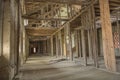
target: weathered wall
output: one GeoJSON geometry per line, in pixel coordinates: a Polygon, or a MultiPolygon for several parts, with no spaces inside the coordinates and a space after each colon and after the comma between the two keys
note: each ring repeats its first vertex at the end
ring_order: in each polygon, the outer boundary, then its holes
{"type": "Polygon", "coordinates": [[[27,58],[29,51],[28,53],[29,49],[29,42],[28,37],[25,30],[24,23],[24,18],[23,20],[22,15],[26,13],[24,2],[24,0],[20,0],[19,9],[19,19],[20,29],[19,42],[19,64],[20,66],[25,63],[25,61],[27,58]]]}
{"type": "Polygon", "coordinates": [[[9,61],[10,55],[10,8],[9,4],[10,6],[9,1],[5,1],[4,6],[4,16],[3,29],[3,54],[8,61],[9,61]]]}
{"type": "MultiPolygon", "coordinates": [[[[6,35],[4,32],[4,34],[7,38],[8,37],[7,39],[6,37],[6,40],[4,42],[4,44],[5,42],[4,46],[6,49],[7,50],[8,50],[8,51],[7,51],[4,50],[5,53],[3,55],[3,27],[5,24],[6,26],[9,25],[9,21],[8,23],[9,19],[5,18],[7,19],[3,19],[5,16],[3,15],[4,11],[6,8],[3,8],[4,6],[4,1],[2,0],[0,0],[0,80],[8,80],[9,76],[8,77],[9,73],[8,72],[9,68],[8,64],[9,54],[8,56],[9,53],[9,49],[8,46],[9,48],[9,43],[8,39],[9,41],[9,36],[8,34],[7,36],[7,32],[6,33],[6,35]],[[7,43],[5,43],[6,41],[7,43]]],[[[4,29],[6,31],[8,31],[9,31],[9,28],[8,30],[5,26],[4,29]]],[[[6,14],[6,18],[7,16],[8,18],[8,14],[6,14]]],[[[5,4],[6,6],[8,3],[5,4]]]]}
{"type": "MultiPolygon", "coordinates": [[[[19,35],[18,30],[19,30],[18,25],[18,5],[17,3],[19,2],[15,2],[18,0],[1,0],[4,1],[4,9],[3,7],[4,13],[2,21],[3,20],[3,31],[2,28],[0,28],[2,31],[0,32],[4,31],[2,32],[4,33],[0,33],[2,37],[0,39],[1,39],[0,41],[2,44],[2,49],[1,47],[2,51],[1,49],[2,52],[3,50],[0,62],[0,68],[2,68],[0,72],[2,72],[0,76],[0,80],[12,80],[14,77],[16,73],[17,75],[17,64],[18,48],[19,48],[18,45],[18,33],[19,35]]],[[[1,20],[0,22],[2,23],[1,20]]]]}
{"type": "Polygon", "coordinates": [[[3,45],[2,52],[3,50],[1,58],[1,64],[0,62],[1,66],[2,70],[1,68],[2,72],[1,70],[2,74],[1,72],[2,75],[1,76],[0,74],[1,78],[0,80],[8,80],[9,78],[9,74],[8,76],[9,72],[8,73],[9,69],[9,65],[10,53],[10,13],[9,15],[10,12],[9,1],[4,1],[4,15],[2,21],[3,19],[3,32],[2,37],[3,35],[2,40],[3,38],[3,44],[2,42],[3,45]]]}

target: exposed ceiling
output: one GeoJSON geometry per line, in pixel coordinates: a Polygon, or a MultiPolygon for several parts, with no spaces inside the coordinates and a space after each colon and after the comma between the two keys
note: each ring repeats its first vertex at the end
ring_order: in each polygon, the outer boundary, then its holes
{"type": "MultiPolygon", "coordinates": [[[[70,21],[71,21],[71,26],[76,27],[74,26],[79,26],[80,24],[80,14],[77,14],[81,12],[79,11],[82,10],[81,6],[83,7],[84,5],[84,8],[88,6],[91,0],[25,0],[26,14],[23,15],[23,18],[28,19],[28,25],[24,27],[26,27],[26,31],[28,35],[33,37],[36,38],[34,37],[46,36],[50,36],[58,30],[65,22],[70,21]],[[71,10],[72,8],[72,12],[70,12],[71,10]],[[73,20],[70,20],[71,19],[73,20]]],[[[120,0],[109,0],[110,2],[110,10],[112,14],[113,12],[114,11],[118,8],[120,8],[120,0]]],[[[97,19],[99,20],[100,14],[100,10],[98,1],[95,5],[95,14],[97,19]]]]}

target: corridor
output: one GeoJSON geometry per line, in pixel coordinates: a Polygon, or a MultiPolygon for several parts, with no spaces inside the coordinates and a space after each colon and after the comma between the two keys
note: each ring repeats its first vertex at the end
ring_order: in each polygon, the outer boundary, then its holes
{"type": "Polygon", "coordinates": [[[107,72],[100,70],[97,69],[89,66],[87,67],[85,67],[81,65],[80,64],[73,61],[70,61],[65,59],[57,58],[57,59],[54,57],[44,56],[40,56],[36,55],[38,56],[32,56],[28,58],[25,64],[21,67],[19,75],[16,77],[20,78],[15,80],[119,80],[120,78],[120,74],[115,74],[107,72]]]}
{"type": "Polygon", "coordinates": [[[0,80],[120,80],[120,0],[0,0],[0,80]]]}

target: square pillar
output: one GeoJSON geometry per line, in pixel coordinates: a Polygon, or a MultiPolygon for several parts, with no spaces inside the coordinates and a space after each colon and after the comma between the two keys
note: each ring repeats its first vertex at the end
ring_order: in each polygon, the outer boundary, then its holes
{"type": "Polygon", "coordinates": [[[114,48],[113,42],[112,27],[110,17],[110,13],[109,0],[99,0],[100,8],[101,20],[102,24],[101,22],[102,26],[102,33],[103,45],[103,49],[104,57],[106,68],[110,71],[116,71],[116,62],[114,48]]]}
{"type": "Polygon", "coordinates": [[[85,30],[81,30],[81,35],[82,47],[82,52],[84,60],[84,65],[87,66],[87,59],[86,48],[85,35],[85,30]]]}
{"type": "Polygon", "coordinates": [[[73,59],[72,46],[71,34],[70,30],[70,26],[71,25],[67,24],[65,29],[66,33],[66,39],[67,49],[67,53],[69,53],[69,56],[70,60],[74,60],[73,59]]]}
{"type": "Polygon", "coordinates": [[[54,54],[53,47],[53,37],[50,38],[51,44],[51,56],[55,56],[54,55],[53,52],[54,54]]]}

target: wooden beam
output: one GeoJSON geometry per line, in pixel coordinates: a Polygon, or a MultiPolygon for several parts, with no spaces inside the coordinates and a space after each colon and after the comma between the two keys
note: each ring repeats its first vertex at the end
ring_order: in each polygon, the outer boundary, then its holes
{"type": "MultiPolygon", "coordinates": [[[[33,10],[34,9],[31,10],[25,14],[24,15],[30,16],[37,13],[41,14],[43,14],[43,11],[44,7],[48,6],[48,4],[44,4],[44,6],[37,8],[33,10]],[[41,12],[42,13],[40,13],[40,12],[41,12]]],[[[29,4],[26,4],[26,8],[28,5],[29,4]]]]}
{"type": "Polygon", "coordinates": [[[63,52],[62,41],[62,36],[61,31],[57,34],[59,34],[59,39],[60,43],[59,41],[60,46],[59,44],[60,48],[61,58],[63,56],[63,52]]]}
{"type": "Polygon", "coordinates": [[[59,47],[58,42],[58,34],[55,36],[56,40],[55,38],[56,46],[56,57],[59,57],[59,54],[58,45],[59,47]]]}
{"type": "Polygon", "coordinates": [[[82,55],[82,49],[81,36],[81,30],[78,30],[78,40],[79,50],[78,48],[79,52],[79,56],[81,59],[82,55]]]}
{"type": "Polygon", "coordinates": [[[95,8],[93,4],[91,7],[91,12],[90,10],[91,14],[90,12],[91,16],[90,15],[91,23],[91,27],[92,39],[93,43],[92,41],[93,46],[93,50],[94,62],[95,67],[98,68],[99,67],[98,60],[98,44],[97,40],[98,42],[97,37],[97,28],[95,22],[95,8]]]}
{"type": "Polygon", "coordinates": [[[75,31],[75,38],[76,48],[76,52],[78,58],[79,56],[79,46],[78,37],[79,39],[78,35],[78,31],[75,31]]]}
{"type": "Polygon", "coordinates": [[[81,35],[82,47],[82,52],[84,60],[84,65],[87,66],[87,60],[86,49],[85,36],[85,30],[81,30],[81,35]]]}
{"type": "Polygon", "coordinates": [[[2,38],[3,34],[3,13],[4,15],[3,10],[3,0],[1,0],[0,3],[0,56],[2,53],[2,44],[3,42],[2,40],[3,36],[2,38]]]}
{"type": "Polygon", "coordinates": [[[47,20],[56,21],[56,20],[63,21],[68,21],[69,19],[56,18],[41,18],[28,16],[23,16],[24,19],[35,20],[40,20],[38,21],[43,20],[49,21],[47,20]]]}
{"type": "Polygon", "coordinates": [[[65,28],[66,34],[66,41],[67,47],[67,51],[69,54],[69,56],[70,60],[74,60],[73,59],[72,46],[71,33],[70,28],[70,24],[67,24],[65,28]]]}
{"type": "Polygon", "coordinates": [[[63,39],[64,52],[64,55],[67,59],[67,45],[66,32],[64,27],[63,32],[64,30],[63,35],[64,33],[63,37],[64,41],[63,39]]]}
{"type": "Polygon", "coordinates": [[[53,45],[53,37],[50,38],[51,44],[51,56],[54,56],[53,45]]]}
{"type": "Polygon", "coordinates": [[[41,33],[43,34],[39,33],[32,33],[28,32],[26,33],[30,36],[51,36],[53,34],[47,34],[45,33],[46,34],[41,33]]]}
{"type": "Polygon", "coordinates": [[[87,7],[83,9],[77,14],[75,16],[70,18],[70,20],[65,23],[54,33],[51,35],[54,35],[64,28],[65,27],[67,27],[64,25],[68,24],[74,20],[82,14],[87,10],[90,8],[88,7],[90,7],[98,1],[96,0],[94,1],[92,1],[91,4],[87,6],[87,7]]]}
{"type": "Polygon", "coordinates": [[[91,34],[89,29],[88,32],[88,42],[89,54],[89,58],[92,59],[92,44],[91,41],[92,43],[91,38],[91,34]]]}
{"type": "Polygon", "coordinates": [[[81,5],[82,1],[80,0],[25,0],[28,2],[48,2],[52,3],[65,4],[72,4],[81,5]]]}
{"type": "Polygon", "coordinates": [[[116,62],[114,48],[113,42],[112,27],[110,19],[110,13],[109,0],[99,0],[100,6],[100,10],[102,25],[102,31],[103,45],[104,58],[106,67],[109,71],[116,71],[116,62]]]}
{"type": "Polygon", "coordinates": [[[24,29],[28,30],[26,29],[31,30],[47,30],[51,31],[51,30],[55,31],[59,28],[55,27],[36,27],[26,26],[26,28],[24,29]]]}
{"type": "MultiPolygon", "coordinates": [[[[33,10],[29,11],[30,12],[25,14],[22,16],[29,17],[33,15],[38,14],[40,16],[38,17],[45,18],[47,16],[50,18],[55,16],[53,13],[57,10],[61,11],[60,10],[61,5],[54,4],[52,3],[53,4],[48,3],[51,5],[51,10],[46,12],[44,12],[44,8],[48,6],[48,4],[47,4],[43,7],[41,7],[38,9],[33,10]],[[39,13],[41,10],[41,14],[39,13]],[[55,5],[57,6],[54,6],[55,5]]],[[[31,18],[30,17],[30,19],[31,19],[31,18]]]]}

